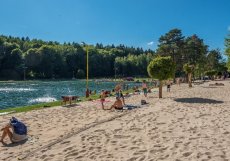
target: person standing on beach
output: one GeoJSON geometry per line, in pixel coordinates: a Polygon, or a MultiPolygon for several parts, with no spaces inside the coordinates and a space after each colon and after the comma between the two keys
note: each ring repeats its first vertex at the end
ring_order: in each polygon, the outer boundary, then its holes
{"type": "Polygon", "coordinates": [[[178,85],[180,86],[180,78],[177,78],[177,82],[176,80],[177,84],[178,85]]]}
{"type": "Polygon", "coordinates": [[[148,93],[147,88],[147,84],[145,80],[143,80],[142,87],[144,94],[145,97],[147,97],[147,91],[148,93]]]}
{"type": "Polygon", "coordinates": [[[105,91],[103,89],[100,94],[100,99],[101,97],[100,102],[101,100],[102,109],[104,109],[105,95],[105,91]]]}
{"type": "Polygon", "coordinates": [[[167,84],[167,92],[170,92],[171,84],[171,83],[168,79],[167,84]]]}

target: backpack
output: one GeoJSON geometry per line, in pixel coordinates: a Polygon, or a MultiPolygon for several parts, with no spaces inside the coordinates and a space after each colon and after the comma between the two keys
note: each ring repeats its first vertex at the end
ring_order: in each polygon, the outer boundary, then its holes
{"type": "Polygon", "coordinates": [[[13,127],[14,132],[19,135],[26,135],[27,133],[27,128],[25,124],[18,120],[14,117],[13,116],[11,120],[10,118],[10,123],[13,127]]]}
{"type": "Polygon", "coordinates": [[[146,100],[141,100],[141,105],[143,105],[147,104],[146,100]]]}

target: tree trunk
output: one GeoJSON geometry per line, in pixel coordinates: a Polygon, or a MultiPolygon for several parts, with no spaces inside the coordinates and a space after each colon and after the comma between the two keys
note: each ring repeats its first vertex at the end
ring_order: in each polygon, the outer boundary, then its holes
{"type": "Polygon", "coordinates": [[[162,87],[163,83],[160,79],[159,90],[159,98],[162,98],[162,87]]]}
{"type": "Polygon", "coordinates": [[[189,87],[192,87],[192,73],[189,73],[188,75],[189,87]]]}
{"type": "Polygon", "coordinates": [[[176,78],[175,73],[174,71],[173,78],[173,83],[176,83],[176,78]]]}

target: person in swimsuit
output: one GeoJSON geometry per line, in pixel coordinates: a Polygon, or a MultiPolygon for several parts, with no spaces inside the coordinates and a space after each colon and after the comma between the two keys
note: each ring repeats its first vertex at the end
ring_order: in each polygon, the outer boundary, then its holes
{"type": "Polygon", "coordinates": [[[171,84],[171,83],[168,79],[167,84],[167,92],[170,92],[171,84]]]}
{"type": "Polygon", "coordinates": [[[116,98],[119,98],[120,99],[121,97],[123,105],[125,105],[125,101],[124,96],[122,92],[120,84],[119,86],[118,84],[115,88],[115,94],[116,98]]]}
{"type": "Polygon", "coordinates": [[[148,93],[147,88],[147,84],[145,80],[143,80],[142,87],[144,94],[145,97],[147,97],[147,91],[148,93]]]}

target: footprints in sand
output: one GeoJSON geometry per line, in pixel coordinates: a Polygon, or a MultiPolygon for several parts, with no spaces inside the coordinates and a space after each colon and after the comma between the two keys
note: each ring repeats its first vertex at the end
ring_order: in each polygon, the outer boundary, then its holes
{"type": "Polygon", "coordinates": [[[182,154],[184,155],[182,156],[187,157],[189,156],[193,153],[191,152],[187,152],[182,154]]]}
{"type": "Polygon", "coordinates": [[[60,144],[67,144],[71,142],[69,141],[65,141],[60,144]]]}
{"type": "MultiPolygon", "coordinates": [[[[160,101],[165,106],[155,106],[151,110],[147,108],[143,111],[134,111],[126,116],[102,125],[93,127],[79,134],[67,139],[65,139],[47,151],[47,149],[43,150],[34,157],[30,158],[30,160],[45,160],[49,161],[54,160],[62,160],[66,161],[75,160],[83,161],[88,160],[108,161],[115,160],[136,161],[175,160],[173,161],[196,160],[227,160],[230,153],[221,147],[229,147],[230,142],[228,138],[230,135],[229,126],[230,120],[228,115],[230,111],[229,109],[222,109],[218,106],[216,106],[213,112],[211,107],[202,106],[190,104],[175,103],[173,99],[167,100],[166,99],[160,101]]],[[[59,122],[60,128],[67,129],[66,125],[68,124],[68,131],[60,132],[58,138],[64,138],[70,130],[78,128],[82,118],[82,112],[71,110],[78,119],[73,118],[71,113],[65,114],[65,118],[53,118],[55,122],[59,122]],[[69,120],[74,120],[71,125],[69,120]]],[[[83,120],[87,126],[87,124],[96,123],[100,121],[92,117],[96,112],[92,112],[87,109],[89,121],[83,120]]],[[[37,127],[39,128],[42,130],[41,125],[37,127]]],[[[106,112],[109,116],[111,113],[106,112]]],[[[41,135],[44,131],[40,131],[41,135]]]]}

